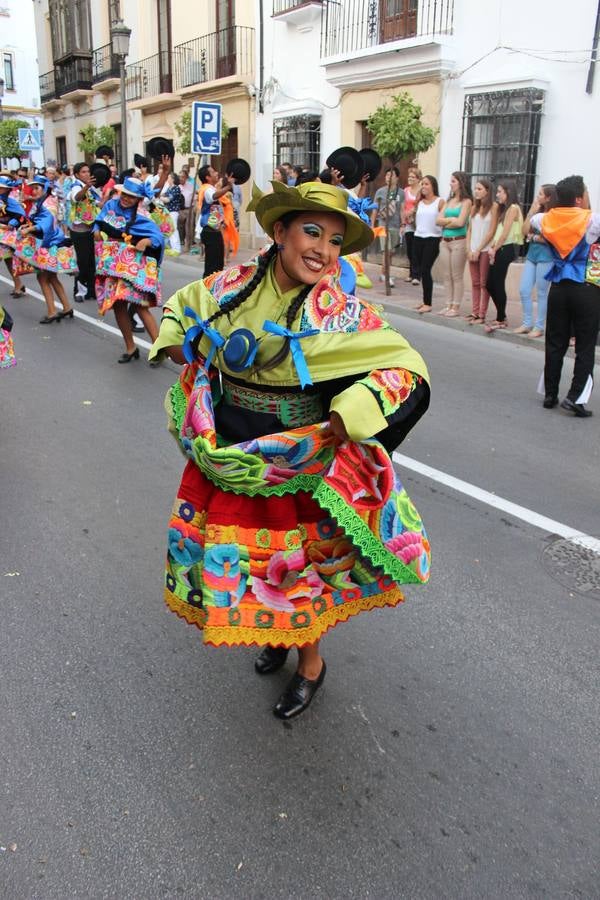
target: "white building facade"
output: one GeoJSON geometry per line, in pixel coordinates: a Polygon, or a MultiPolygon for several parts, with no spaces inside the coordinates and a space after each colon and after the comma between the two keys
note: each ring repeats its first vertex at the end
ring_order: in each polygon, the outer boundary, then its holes
{"type": "Polygon", "coordinates": [[[262,112],[257,108],[257,180],[263,181],[272,165],[284,161],[304,163],[315,169],[317,142],[320,166],[330,151],[340,145],[366,146],[370,139],[364,125],[371,112],[394,95],[406,90],[422,107],[424,123],[438,129],[437,143],[417,160],[422,170],[439,178],[441,193],[445,195],[451,173],[462,168],[472,176],[511,177],[517,180],[522,204],[530,203],[540,183],[554,182],[572,172],[585,176],[593,206],[600,209],[600,168],[597,164],[600,136],[600,75],[592,62],[598,0],[579,0],[568,13],[556,0],[405,0],[262,0],[265,43],[262,112]],[[277,141],[281,123],[285,126],[284,140],[277,141]],[[309,130],[319,128],[318,140],[309,130]]]}
{"type": "MultiPolygon", "coordinates": [[[[40,106],[34,14],[32,3],[15,0],[0,0],[0,51],[2,55],[2,64],[0,68],[0,76],[4,82],[4,95],[2,99],[1,115],[4,120],[12,118],[23,120],[32,128],[43,130],[43,118],[40,106]]],[[[30,162],[35,166],[42,165],[44,155],[42,150],[33,150],[29,155],[30,162]]],[[[15,168],[20,161],[16,158],[3,161],[10,168],[15,168]]]]}

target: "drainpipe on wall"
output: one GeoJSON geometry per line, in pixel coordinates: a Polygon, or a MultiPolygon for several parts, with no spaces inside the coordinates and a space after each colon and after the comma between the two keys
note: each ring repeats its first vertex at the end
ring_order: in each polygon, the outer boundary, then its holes
{"type": "MultiPolygon", "coordinates": [[[[264,113],[264,102],[263,98],[264,80],[264,21],[263,0],[259,0],[259,51],[260,55],[259,74],[259,105],[259,113],[264,113]]],[[[599,14],[600,12],[600,0],[599,1],[599,14]]]]}
{"type": "Polygon", "coordinates": [[[598,45],[600,36],[600,0],[599,0],[598,5],[594,33],[591,58],[586,85],[586,93],[592,94],[595,71],[595,67],[597,58],[598,45]]]}

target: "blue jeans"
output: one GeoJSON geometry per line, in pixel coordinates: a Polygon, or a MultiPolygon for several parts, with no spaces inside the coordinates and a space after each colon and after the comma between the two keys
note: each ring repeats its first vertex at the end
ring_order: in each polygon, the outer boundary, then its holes
{"type": "Polygon", "coordinates": [[[537,314],[534,327],[543,331],[545,326],[547,307],[547,301],[550,284],[544,277],[554,263],[549,261],[536,263],[526,259],[520,285],[520,294],[523,311],[523,326],[532,328],[533,318],[533,311],[532,292],[535,285],[537,292],[537,314]]]}

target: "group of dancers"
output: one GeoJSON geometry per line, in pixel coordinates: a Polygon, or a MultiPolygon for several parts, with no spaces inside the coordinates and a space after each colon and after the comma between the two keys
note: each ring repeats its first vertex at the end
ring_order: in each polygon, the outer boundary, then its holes
{"type": "Polygon", "coordinates": [[[9,174],[0,174],[0,252],[13,281],[12,297],[19,297],[26,293],[23,276],[35,273],[46,303],[46,312],[39,324],[49,325],[73,318],[73,309],[59,275],[74,275],[85,288],[87,299],[96,298],[101,316],[112,308],[125,343],[125,351],[118,361],[124,363],[140,357],[133,341],[133,324],[129,309],[135,309],[153,341],[159,330],[149,310],[160,303],[161,265],[165,247],[164,231],[153,217],[153,201],[160,192],[171,166],[170,156],[162,155],[160,177],[149,176],[140,168],[127,170],[104,198],[96,186],[96,182],[107,182],[103,168],[110,172],[105,164],[78,163],[74,168],[74,178],[69,191],[68,233],[58,224],[51,182],[39,174],[27,181],[14,180],[9,174]]]}

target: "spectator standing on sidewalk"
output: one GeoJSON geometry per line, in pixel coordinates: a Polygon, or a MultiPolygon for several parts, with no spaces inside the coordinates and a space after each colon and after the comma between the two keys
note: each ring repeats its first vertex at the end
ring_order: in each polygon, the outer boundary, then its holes
{"type": "Polygon", "coordinates": [[[520,292],[523,314],[522,324],[515,330],[515,334],[525,334],[530,338],[538,338],[544,334],[547,306],[547,300],[550,284],[546,277],[552,266],[554,257],[551,248],[542,235],[531,226],[532,216],[548,211],[556,205],[556,185],[546,184],[541,186],[523,224],[523,233],[528,243],[528,249],[520,284],[520,292]],[[532,293],[536,287],[537,303],[537,312],[535,324],[533,324],[533,306],[532,293]]]}
{"type": "Polygon", "coordinates": [[[516,259],[519,247],[523,244],[523,217],[518,201],[516,183],[511,180],[503,180],[498,185],[496,195],[498,206],[498,220],[492,244],[489,251],[490,267],[487,283],[488,290],[497,310],[496,320],[483,326],[488,333],[507,328],[506,309],[507,298],[505,283],[509,266],[516,259]]]}
{"type": "MultiPolygon", "coordinates": [[[[395,249],[400,245],[400,225],[404,200],[404,192],[399,186],[399,171],[396,167],[386,169],[385,176],[385,184],[375,192],[374,201],[378,208],[372,211],[372,225],[376,224],[385,228],[389,235],[388,247],[391,261],[395,249]]],[[[379,239],[380,248],[383,255],[381,271],[379,278],[380,282],[385,280],[385,257],[386,237],[382,235],[379,239]]],[[[390,286],[394,286],[394,281],[390,276],[390,286]]]]}
{"type": "Polygon", "coordinates": [[[417,202],[415,216],[415,228],[413,250],[418,270],[421,274],[421,279],[423,295],[423,303],[417,307],[417,311],[422,314],[431,312],[432,306],[433,281],[431,272],[435,261],[439,254],[442,229],[436,222],[444,202],[439,196],[439,190],[436,178],[430,175],[422,178],[420,189],[420,196],[417,202]]]}
{"type": "Polygon", "coordinates": [[[489,251],[496,228],[498,213],[498,208],[493,199],[492,184],[486,177],[475,182],[474,199],[467,235],[467,252],[472,288],[472,312],[466,317],[470,325],[484,325],[489,303],[489,293],[486,286],[490,263],[489,251]]]}
{"type": "Polygon", "coordinates": [[[466,239],[472,200],[471,190],[465,173],[458,171],[452,173],[450,181],[450,196],[445,202],[436,223],[442,226],[441,256],[443,261],[446,296],[446,307],[438,314],[448,317],[458,317],[461,304],[464,297],[464,276],[467,253],[467,244],[466,239]]]}
{"type": "Polygon", "coordinates": [[[407,184],[404,190],[404,200],[402,221],[407,257],[409,265],[409,274],[404,281],[417,285],[422,277],[413,251],[413,246],[415,230],[415,211],[417,201],[420,197],[420,184],[422,176],[420,170],[414,167],[408,169],[407,184]]]}
{"type": "Polygon", "coordinates": [[[550,409],[557,405],[563,359],[568,348],[571,334],[575,334],[575,364],[570,388],[560,407],[580,418],[590,417],[593,413],[585,407],[591,395],[596,344],[600,321],[600,215],[591,213],[587,206],[587,194],[583,177],[574,175],[561,180],[556,186],[558,204],[546,213],[534,215],[531,220],[532,227],[539,230],[553,250],[553,264],[546,277],[551,283],[548,299],[544,378],[545,391],[544,408],[550,409]]]}
{"type": "Polygon", "coordinates": [[[167,180],[167,185],[163,192],[163,199],[172,221],[173,225],[173,230],[169,238],[169,250],[174,254],[178,255],[181,251],[181,245],[178,228],[179,214],[184,209],[185,201],[180,186],[180,181],[179,176],[175,173],[170,173],[167,180]]]}
{"type": "MultiPolygon", "coordinates": [[[[185,247],[186,243],[188,224],[190,209],[193,205],[194,191],[194,184],[188,180],[188,173],[183,167],[179,177],[180,182],[179,187],[184,200],[184,207],[178,211],[177,228],[181,246],[185,247]]],[[[193,231],[193,222],[190,225],[193,231]]]]}

